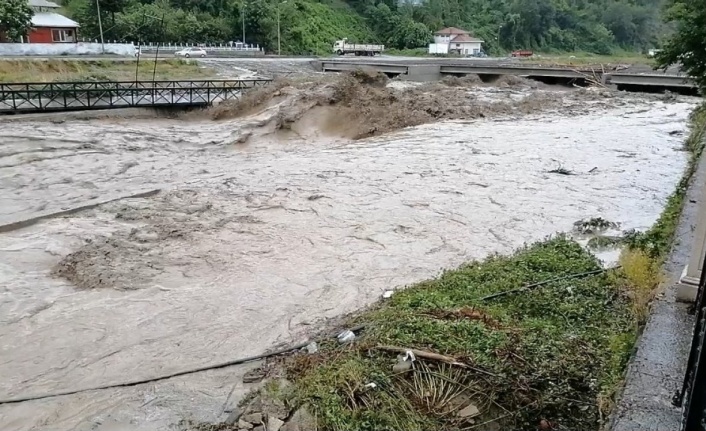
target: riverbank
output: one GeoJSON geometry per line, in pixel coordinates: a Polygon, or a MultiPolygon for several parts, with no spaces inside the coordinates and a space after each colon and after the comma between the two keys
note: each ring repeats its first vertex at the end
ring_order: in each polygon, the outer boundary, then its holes
{"type": "Polygon", "coordinates": [[[94,60],[64,59],[0,59],[0,83],[25,82],[59,82],[82,81],[135,81],[137,71],[137,80],[152,80],[153,76],[158,80],[187,79],[201,79],[212,78],[216,76],[213,70],[194,61],[175,59],[158,60],[143,58],[139,60],[139,68],[136,59],[116,59],[94,60]]]}
{"type": "MultiPolygon", "coordinates": [[[[390,290],[379,303],[336,324],[339,329],[357,328],[356,339],[342,343],[327,339],[319,340],[316,351],[304,351],[264,368],[277,377],[233,414],[226,429],[243,429],[261,424],[247,422],[254,417],[282,426],[282,418],[297,426],[314,421],[324,430],[535,429],[589,430],[601,427],[614,410],[621,393],[625,372],[640,332],[649,315],[651,301],[664,281],[674,283],[673,277],[664,280],[660,268],[671,248],[687,190],[703,150],[706,113],[693,113],[691,133],[683,145],[691,157],[682,178],[655,225],[643,234],[632,235],[629,245],[623,250],[617,267],[606,268],[592,254],[562,234],[520,249],[508,257],[495,256],[447,271],[438,277],[398,291],[390,290]],[[271,405],[288,406],[283,417],[272,416],[271,405]]],[[[642,404],[655,402],[635,389],[645,388],[641,378],[632,378],[625,396],[642,404]]],[[[641,416],[622,404],[617,417],[618,429],[641,416]]],[[[632,367],[651,368],[644,358],[647,345],[638,352],[643,359],[632,367]]],[[[211,426],[187,424],[186,429],[211,430],[211,426]]],[[[648,391],[663,393],[663,382],[648,391]]],[[[662,422],[673,414],[657,416],[662,422]]]]}

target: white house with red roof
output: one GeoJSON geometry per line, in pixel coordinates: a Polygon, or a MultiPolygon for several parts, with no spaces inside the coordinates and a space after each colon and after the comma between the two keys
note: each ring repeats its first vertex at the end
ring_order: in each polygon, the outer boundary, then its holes
{"type": "Polygon", "coordinates": [[[440,46],[448,45],[444,51],[461,55],[478,55],[482,50],[482,44],[484,41],[473,36],[470,32],[454,27],[449,27],[440,30],[434,33],[434,41],[435,45],[440,46]]]}
{"type": "Polygon", "coordinates": [[[77,42],[78,23],[56,12],[61,7],[57,4],[47,0],[28,0],[29,5],[33,10],[34,13],[31,20],[31,29],[27,36],[28,43],[72,43],[77,42]]]}

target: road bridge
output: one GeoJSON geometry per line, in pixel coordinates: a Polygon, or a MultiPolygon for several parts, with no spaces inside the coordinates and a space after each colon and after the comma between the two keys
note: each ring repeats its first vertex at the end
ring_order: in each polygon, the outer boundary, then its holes
{"type": "Polygon", "coordinates": [[[324,72],[340,72],[361,69],[369,69],[385,73],[390,76],[413,81],[432,81],[441,79],[445,76],[477,75],[486,80],[491,80],[495,77],[506,75],[521,76],[551,82],[573,82],[584,84],[590,81],[601,82],[602,84],[641,90],[681,90],[696,91],[697,87],[694,81],[682,75],[663,73],[638,74],[634,73],[622,73],[593,68],[579,67],[574,68],[513,65],[487,65],[476,63],[443,61],[407,62],[357,61],[323,60],[316,64],[324,72]]]}

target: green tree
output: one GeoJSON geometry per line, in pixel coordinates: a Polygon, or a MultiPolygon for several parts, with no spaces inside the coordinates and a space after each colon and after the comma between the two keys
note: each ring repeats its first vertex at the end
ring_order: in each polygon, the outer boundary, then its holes
{"type": "Polygon", "coordinates": [[[677,30],[666,44],[663,51],[659,53],[657,59],[661,67],[665,68],[671,65],[680,63],[683,70],[695,80],[702,90],[706,92],[706,0],[670,0],[667,12],[667,19],[677,24],[677,30]]]}
{"type": "Polygon", "coordinates": [[[31,21],[33,13],[26,0],[0,0],[0,33],[3,33],[8,40],[13,41],[17,41],[22,37],[26,36],[31,26],[31,21]]]}

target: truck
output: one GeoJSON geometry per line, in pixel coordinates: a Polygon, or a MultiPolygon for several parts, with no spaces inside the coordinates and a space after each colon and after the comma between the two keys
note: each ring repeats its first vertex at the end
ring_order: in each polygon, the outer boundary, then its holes
{"type": "Polygon", "coordinates": [[[353,53],[357,56],[372,56],[381,54],[384,50],[384,45],[368,44],[352,44],[347,42],[345,38],[335,42],[333,46],[333,52],[338,55],[343,55],[353,53]]]}
{"type": "Polygon", "coordinates": [[[429,44],[429,54],[438,55],[445,55],[449,53],[449,44],[447,43],[431,43],[433,44],[429,44]]]}

